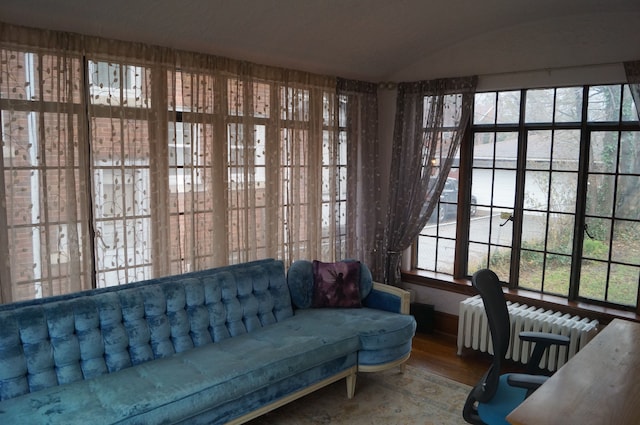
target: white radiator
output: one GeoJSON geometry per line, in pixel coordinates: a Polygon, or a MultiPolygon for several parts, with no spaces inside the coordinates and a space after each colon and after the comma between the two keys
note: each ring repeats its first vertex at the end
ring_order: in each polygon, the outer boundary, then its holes
{"type": "MultiPolygon", "coordinates": [[[[538,331],[564,335],[570,337],[570,343],[568,347],[561,347],[553,346],[544,354],[539,366],[550,371],[555,371],[589,342],[598,333],[598,321],[544,309],[516,303],[507,302],[511,325],[510,344],[505,358],[526,364],[533,348],[533,344],[522,341],[517,337],[520,331],[538,331]]],[[[476,295],[460,302],[459,320],[457,342],[459,356],[464,348],[469,348],[493,354],[493,350],[490,333],[482,300],[480,296],[476,295]]]]}

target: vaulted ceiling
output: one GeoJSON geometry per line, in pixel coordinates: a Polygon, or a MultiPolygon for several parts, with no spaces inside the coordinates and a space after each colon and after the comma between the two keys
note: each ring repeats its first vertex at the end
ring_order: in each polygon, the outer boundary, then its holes
{"type": "Polygon", "coordinates": [[[640,59],[640,0],[634,0],[258,0],[1,0],[0,5],[0,21],[34,27],[68,31],[208,53],[253,62],[370,81],[406,81],[476,74],[480,75],[611,63],[640,59]]]}

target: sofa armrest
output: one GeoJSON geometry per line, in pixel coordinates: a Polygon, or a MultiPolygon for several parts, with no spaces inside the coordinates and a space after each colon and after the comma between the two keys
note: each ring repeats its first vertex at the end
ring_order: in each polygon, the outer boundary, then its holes
{"type": "Polygon", "coordinates": [[[400,288],[389,285],[373,282],[373,288],[371,292],[363,301],[364,306],[381,310],[405,314],[409,314],[410,310],[410,296],[409,292],[400,288]]]}

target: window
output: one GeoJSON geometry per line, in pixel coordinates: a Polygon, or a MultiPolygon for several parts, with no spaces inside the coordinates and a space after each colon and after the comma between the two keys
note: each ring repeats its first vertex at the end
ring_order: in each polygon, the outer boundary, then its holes
{"type": "Polygon", "coordinates": [[[147,91],[142,89],[151,79],[151,69],[129,63],[97,62],[89,60],[88,65],[90,80],[89,89],[91,93],[89,107],[90,139],[92,179],[94,198],[93,206],[94,224],[94,262],[96,286],[103,287],[152,278],[151,209],[152,200],[151,179],[151,126],[150,122],[151,110],[147,91]]]}
{"type": "MultiPolygon", "coordinates": [[[[456,218],[459,195],[459,158],[452,166],[436,206],[431,215],[430,220],[422,231],[418,238],[418,266],[439,273],[454,274],[454,262],[456,247],[457,229],[456,218]]],[[[440,142],[434,157],[433,169],[435,173],[439,172],[440,163],[444,162],[442,147],[447,145],[446,141],[451,138],[458,125],[462,109],[462,94],[452,94],[444,97],[444,117],[440,127],[435,129],[440,131],[440,142]]],[[[430,110],[428,106],[432,99],[426,96],[425,101],[425,114],[430,110]]],[[[433,176],[430,180],[430,185],[435,185],[437,180],[433,176]]],[[[474,204],[468,208],[475,214],[476,210],[474,199],[474,204]]],[[[426,114],[423,121],[427,123],[428,119],[426,114]]],[[[469,205],[467,201],[462,205],[469,205]]],[[[433,186],[431,190],[437,190],[433,186]]]]}
{"type": "MultiPolygon", "coordinates": [[[[479,93],[475,97],[473,122],[470,128],[469,144],[461,157],[461,167],[469,171],[470,181],[458,181],[465,208],[456,208],[456,214],[444,220],[431,220],[418,240],[417,268],[452,274],[456,264],[469,275],[482,267],[490,267],[510,286],[592,303],[637,310],[640,272],[640,192],[632,188],[640,186],[640,127],[631,95],[627,85],[603,85],[479,93]],[[434,262],[429,239],[433,234],[440,238],[436,258],[442,258],[443,247],[450,246],[451,259],[443,265],[434,262]],[[453,221],[459,233],[450,230],[453,221]],[[466,208],[476,213],[464,215],[466,208]]],[[[440,201],[440,213],[445,202],[446,189],[440,201]]]]}
{"type": "Polygon", "coordinates": [[[125,282],[143,280],[152,276],[151,268],[150,231],[151,227],[149,189],[149,172],[147,164],[126,164],[122,167],[106,166],[95,167],[94,176],[96,199],[95,219],[97,283],[98,287],[113,286],[125,282]]]}
{"type": "Polygon", "coordinates": [[[69,76],[80,76],[82,71],[81,58],[73,55],[63,58],[50,54],[0,48],[0,79],[3,85],[0,91],[1,134],[3,146],[1,164],[3,172],[3,221],[0,226],[3,239],[8,241],[3,251],[3,274],[11,276],[11,291],[15,299],[28,299],[81,290],[90,285],[85,268],[87,242],[81,237],[82,221],[77,219],[82,214],[80,205],[86,200],[86,192],[78,159],[79,153],[76,141],[81,137],[79,126],[81,92],[69,76]],[[62,66],[66,71],[65,75],[45,72],[62,66]]]}
{"type": "Polygon", "coordinates": [[[202,125],[191,123],[178,122],[168,122],[169,133],[169,150],[168,154],[169,164],[169,188],[172,193],[187,192],[194,190],[202,190],[203,179],[201,149],[202,125]]]}
{"type": "Polygon", "coordinates": [[[344,118],[348,99],[338,99],[334,78],[299,76],[275,68],[268,78],[251,75],[244,63],[235,74],[229,61],[212,61],[210,56],[180,54],[180,65],[147,61],[155,55],[131,54],[131,49],[100,48],[100,55],[91,53],[92,42],[75,52],[65,48],[47,53],[50,47],[0,47],[0,106],[2,129],[2,195],[4,208],[0,208],[0,235],[3,264],[0,270],[0,302],[43,297],[268,257],[281,258],[286,264],[302,257],[329,260],[345,257],[346,237],[348,124],[344,118]]]}
{"type": "Polygon", "coordinates": [[[95,99],[109,99],[109,102],[114,101],[124,105],[135,102],[142,95],[143,77],[143,69],[138,66],[127,64],[112,63],[103,61],[90,61],[88,63],[89,88],[92,95],[95,99]]]}
{"type": "Polygon", "coordinates": [[[321,249],[328,257],[334,248],[330,246],[332,241],[336,240],[339,246],[338,251],[344,252],[346,248],[347,230],[347,167],[348,147],[346,118],[347,113],[348,97],[343,95],[337,96],[325,93],[323,97],[323,106],[324,112],[323,127],[322,172],[322,210],[321,214],[322,232],[320,238],[321,249]],[[332,112],[337,108],[339,119],[335,121],[329,118],[333,116],[332,112]]]}

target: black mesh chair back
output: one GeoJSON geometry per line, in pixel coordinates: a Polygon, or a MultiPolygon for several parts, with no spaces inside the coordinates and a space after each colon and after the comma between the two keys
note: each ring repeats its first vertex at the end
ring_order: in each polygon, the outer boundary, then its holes
{"type": "Polygon", "coordinates": [[[491,336],[493,351],[493,357],[491,366],[483,378],[476,386],[473,391],[476,399],[481,402],[485,402],[489,400],[494,396],[498,386],[502,362],[508,350],[510,339],[510,320],[506,302],[498,276],[492,271],[488,269],[484,269],[475,273],[472,278],[472,284],[478,291],[483,300],[491,336]]]}

